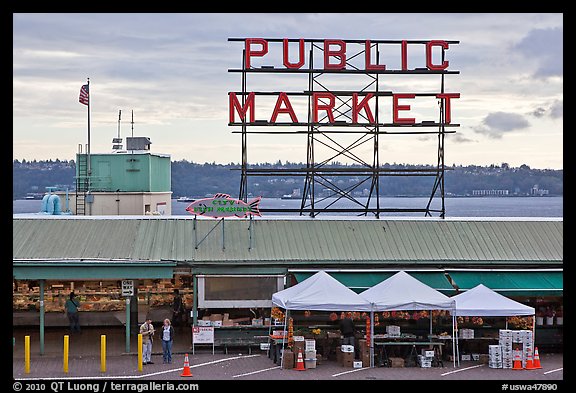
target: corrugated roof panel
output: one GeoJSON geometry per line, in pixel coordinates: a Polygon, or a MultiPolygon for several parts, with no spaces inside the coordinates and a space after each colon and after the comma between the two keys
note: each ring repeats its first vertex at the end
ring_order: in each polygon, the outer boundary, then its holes
{"type": "Polygon", "coordinates": [[[351,261],[380,264],[403,262],[414,263],[474,261],[500,263],[518,261],[554,262],[563,260],[563,221],[465,220],[390,220],[254,219],[252,223],[252,249],[248,250],[250,220],[225,220],[225,249],[222,250],[222,224],[215,220],[197,219],[199,249],[194,251],[194,220],[166,217],[92,219],[75,217],[58,219],[13,219],[13,254],[15,259],[38,258],[100,258],[105,259],[166,260],[206,262],[228,261],[240,263],[245,261],[282,262],[305,264],[317,262],[339,264],[351,261]],[[202,240],[211,229],[211,234],[202,240]]]}

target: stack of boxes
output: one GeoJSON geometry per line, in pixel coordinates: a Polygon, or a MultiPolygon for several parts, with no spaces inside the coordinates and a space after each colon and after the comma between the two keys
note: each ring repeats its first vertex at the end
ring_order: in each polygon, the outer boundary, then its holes
{"type": "Polygon", "coordinates": [[[337,353],[337,360],[343,367],[352,368],[354,365],[355,352],[354,351],[354,346],[350,345],[342,345],[337,353]]]}
{"type": "Polygon", "coordinates": [[[421,353],[418,357],[418,365],[422,368],[430,368],[432,364],[432,360],[434,359],[434,350],[428,350],[422,349],[421,353]]]}
{"type": "Polygon", "coordinates": [[[460,329],[459,332],[459,338],[462,339],[474,339],[474,330],[472,329],[460,329]]]}
{"type": "Polygon", "coordinates": [[[501,348],[502,368],[507,369],[513,369],[513,330],[508,330],[500,329],[499,332],[499,345],[501,348]]]}
{"type": "Polygon", "coordinates": [[[370,365],[370,349],[369,344],[368,344],[366,339],[359,339],[358,342],[360,355],[360,359],[362,363],[362,367],[369,367],[370,365]]]}
{"type": "Polygon", "coordinates": [[[502,351],[502,346],[500,345],[489,345],[489,363],[488,361],[489,368],[503,368],[502,351]]]}
{"type": "Polygon", "coordinates": [[[394,337],[400,337],[401,335],[400,330],[400,326],[391,325],[387,325],[389,326],[386,326],[386,333],[389,338],[394,337]]]}
{"type": "Polygon", "coordinates": [[[293,351],[289,349],[284,349],[282,354],[283,360],[282,359],[283,369],[293,369],[295,364],[295,355],[293,351]]]}
{"type": "Polygon", "coordinates": [[[526,365],[526,363],[528,351],[530,351],[533,357],[534,352],[533,339],[533,332],[529,330],[521,330],[520,333],[520,338],[522,345],[522,363],[523,369],[526,365]]]}
{"type": "Polygon", "coordinates": [[[304,360],[306,369],[316,368],[317,362],[317,357],[315,343],[317,342],[313,339],[305,339],[305,355],[304,360]]]}

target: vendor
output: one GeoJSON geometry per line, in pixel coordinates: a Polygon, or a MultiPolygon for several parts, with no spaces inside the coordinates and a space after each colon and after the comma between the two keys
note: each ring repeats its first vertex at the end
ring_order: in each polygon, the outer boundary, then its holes
{"type": "Polygon", "coordinates": [[[343,336],[342,345],[350,345],[355,346],[355,339],[354,334],[355,332],[354,323],[352,319],[352,313],[348,312],[344,318],[340,320],[340,325],[339,323],[341,335],[343,336]]]}

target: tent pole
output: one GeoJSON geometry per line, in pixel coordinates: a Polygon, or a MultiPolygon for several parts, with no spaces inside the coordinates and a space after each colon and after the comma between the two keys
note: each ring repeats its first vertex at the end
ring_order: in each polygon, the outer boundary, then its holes
{"type": "Polygon", "coordinates": [[[374,368],[374,310],[370,310],[370,367],[374,368]]]}
{"type": "Polygon", "coordinates": [[[535,314],[532,316],[533,322],[532,330],[533,334],[533,342],[532,344],[534,348],[535,346],[535,314]]]}
{"type": "Polygon", "coordinates": [[[284,344],[287,337],[286,332],[286,326],[289,316],[289,311],[290,310],[286,309],[284,327],[283,332],[282,345],[282,349],[280,355],[281,359],[280,366],[281,370],[283,368],[283,364],[284,344]]]}
{"type": "Polygon", "coordinates": [[[459,345],[458,328],[458,324],[456,316],[454,316],[455,331],[456,341],[457,360],[457,365],[460,366],[460,362],[459,345]]]}
{"type": "Polygon", "coordinates": [[[455,339],[455,333],[454,320],[455,316],[453,314],[452,317],[452,344],[453,362],[453,367],[456,368],[456,358],[455,339]]]}
{"type": "MultiPolygon", "coordinates": [[[[432,324],[432,310],[429,310],[430,324],[430,335],[431,337],[433,333],[432,324]]],[[[430,336],[429,340],[432,341],[432,339],[430,336]]]]}

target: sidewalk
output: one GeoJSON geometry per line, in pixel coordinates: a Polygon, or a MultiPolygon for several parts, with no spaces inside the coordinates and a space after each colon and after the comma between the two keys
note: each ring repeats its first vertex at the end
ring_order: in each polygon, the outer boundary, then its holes
{"type": "MultiPolygon", "coordinates": [[[[69,335],[69,358],[81,356],[100,356],[101,335],[106,335],[106,350],[108,356],[126,355],[126,339],[124,327],[100,328],[84,327],[81,333],[70,333],[66,328],[45,328],[44,343],[44,357],[61,357],[63,353],[63,335],[69,335]]],[[[31,357],[38,357],[40,349],[39,332],[38,328],[34,329],[14,328],[13,333],[15,342],[13,359],[24,359],[24,335],[30,335],[30,349],[31,357]]],[[[173,348],[173,353],[191,353],[191,327],[176,327],[173,348]]],[[[137,336],[133,335],[130,341],[130,353],[137,354],[137,336]]],[[[162,354],[161,341],[157,337],[153,344],[153,353],[162,354]]]]}

